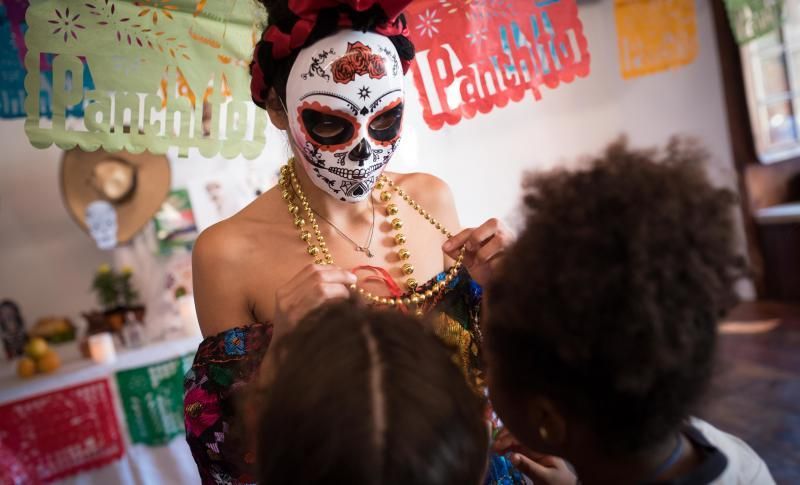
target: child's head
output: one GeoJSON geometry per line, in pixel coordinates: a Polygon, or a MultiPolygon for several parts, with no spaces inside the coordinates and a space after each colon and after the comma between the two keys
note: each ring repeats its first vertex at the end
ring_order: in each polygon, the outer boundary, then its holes
{"type": "Polygon", "coordinates": [[[733,193],[711,187],[704,174],[705,153],[690,145],[674,139],[663,152],[631,150],[623,140],[613,144],[585,170],[532,176],[525,185],[526,226],[515,245],[508,251],[497,278],[488,290],[488,321],[485,326],[491,397],[496,411],[519,440],[539,451],[569,457],[571,448],[599,446],[606,453],[626,453],[651,446],[675,431],[706,388],[711,373],[717,319],[734,299],[732,285],[742,269],[742,260],[734,249],[733,193]]]}
{"type": "Polygon", "coordinates": [[[445,485],[480,484],[485,467],[489,441],[480,399],[470,390],[462,373],[452,360],[452,353],[416,319],[394,312],[383,312],[346,302],[325,306],[311,313],[273,349],[277,371],[265,390],[266,396],[258,427],[260,482],[287,484],[396,484],[445,485]]]}

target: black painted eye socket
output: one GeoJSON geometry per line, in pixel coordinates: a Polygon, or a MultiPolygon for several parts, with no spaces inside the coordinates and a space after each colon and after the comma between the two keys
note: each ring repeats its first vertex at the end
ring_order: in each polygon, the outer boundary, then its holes
{"type": "Polygon", "coordinates": [[[370,136],[376,140],[381,141],[390,141],[394,139],[400,131],[403,112],[403,105],[402,103],[397,106],[375,118],[370,123],[368,129],[370,136]]]}
{"type": "Polygon", "coordinates": [[[351,139],[355,130],[354,126],[349,120],[332,114],[324,113],[311,109],[304,109],[301,114],[302,120],[308,134],[315,141],[323,145],[337,145],[349,142],[351,139]]]}

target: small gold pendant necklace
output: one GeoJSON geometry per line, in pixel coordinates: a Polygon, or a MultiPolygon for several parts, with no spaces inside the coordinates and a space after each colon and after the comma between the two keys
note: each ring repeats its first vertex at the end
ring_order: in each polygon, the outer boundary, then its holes
{"type": "MultiPolygon", "coordinates": [[[[430,285],[429,289],[423,291],[413,276],[414,267],[410,262],[411,254],[406,247],[407,237],[398,231],[403,227],[403,222],[399,217],[399,207],[390,201],[395,193],[439,231],[449,239],[453,235],[416,202],[401,188],[385,175],[381,175],[374,189],[380,191],[380,200],[386,204],[386,214],[390,219],[389,223],[396,232],[394,240],[398,248],[397,255],[403,263],[401,270],[404,276],[408,277],[405,283],[410,293],[402,297],[381,297],[355,285],[350,286],[351,290],[360,294],[369,302],[376,305],[414,307],[417,314],[422,315],[422,303],[431,300],[446,288],[455,278],[463,263],[465,247],[461,248],[454,264],[450,269],[444,279],[430,285]]],[[[300,239],[307,244],[306,250],[316,264],[335,264],[316,220],[316,215],[327,222],[340,234],[356,246],[356,250],[364,252],[369,257],[373,256],[369,248],[372,237],[372,228],[367,247],[357,245],[328,221],[313,210],[297,179],[294,167],[294,159],[290,159],[280,170],[279,184],[282,189],[282,197],[287,203],[288,211],[293,218],[293,222],[300,232],[300,239]],[[306,229],[306,221],[300,214],[301,208],[305,213],[311,230],[306,229]]],[[[374,228],[374,201],[373,203],[373,230],[374,228]]]]}
{"type": "Polygon", "coordinates": [[[333,228],[339,235],[351,243],[354,247],[355,251],[365,253],[370,258],[375,257],[370,248],[372,242],[375,223],[375,208],[374,201],[370,198],[372,209],[372,221],[366,243],[362,246],[358,244],[329,220],[311,207],[311,210],[316,216],[320,218],[333,228]]]}

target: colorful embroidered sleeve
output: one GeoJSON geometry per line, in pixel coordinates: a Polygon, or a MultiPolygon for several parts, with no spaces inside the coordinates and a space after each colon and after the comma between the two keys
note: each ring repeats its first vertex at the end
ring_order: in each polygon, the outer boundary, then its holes
{"type": "Polygon", "coordinates": [[[245,327],[235,328],[206,339],[201,343],[192,366],[185,378],[184,406],[187,441],[198,467],[203,484],[226,484],[235,485],[255,483],[254,456],[234,433],[229,433],[237,418],[236,398],[255,373],[270,343],[272,335],[272,325],[255,324],[245,327]]]}

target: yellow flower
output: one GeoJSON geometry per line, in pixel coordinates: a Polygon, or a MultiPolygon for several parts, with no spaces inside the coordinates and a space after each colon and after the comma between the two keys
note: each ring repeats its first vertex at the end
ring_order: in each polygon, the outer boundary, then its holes
{"type": "Polygon", "coordinates": [[[109,264],[105,264],[100,265],[97,271],[98,273],[102,274],[109,273],[111,270],[111,268],[109,264]]]}
{"type": "Polygon", "coordinates": [[[121,271],[123,275],[129,275],[133,273],[133,271],[131,267],[129,266],[124,266],[121,271]]]}

